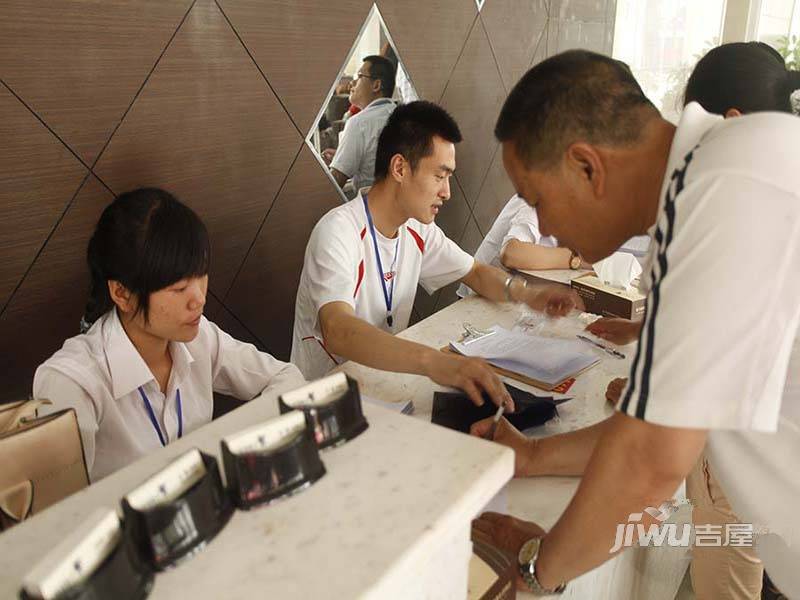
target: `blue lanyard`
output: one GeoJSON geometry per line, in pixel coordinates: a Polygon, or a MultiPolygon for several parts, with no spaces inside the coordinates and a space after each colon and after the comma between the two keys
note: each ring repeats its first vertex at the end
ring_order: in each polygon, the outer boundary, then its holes
{"type": "MultiPolygon", "coordinates": [[[[167,444],[165,438],[157,421],[151,404],[141,385],[138,390],[142,398],[150,420],[157,433],[162,446],[166,446],[167,444]]],[[[176,390],[176,399],[178,422],[178,438],[182,437],[183,428],[182,409],[182,403],[179,389],[176,390]]]]}
{"type": "MultiPolygon", "coordinates": [[[[383,292],[387,313],[387,325],[392,328],[393,322],[392,309],[394,288],[397,274],[392,277],[391,290],[387,289],[381,258],[374,226],[370,211],[368,205],[368,197],[366,194],[363,199],[364,206],[373,243],[378,270],[378,274],[383,292]]],[[[396,263],[399,244],[399,236],[395,248],[395,254],[392,266],[396,263]]]]}

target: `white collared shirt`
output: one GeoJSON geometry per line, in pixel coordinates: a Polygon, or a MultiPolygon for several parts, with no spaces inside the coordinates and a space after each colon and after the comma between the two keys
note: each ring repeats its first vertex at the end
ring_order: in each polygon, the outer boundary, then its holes
{"type": "Polygon", "coordinates": [[[378,138],[389,117],[396,107],[395,103],[389,98],[378,98],[365,107],[362,111],[354,115],[346,121],[344,128],[340,135],[339,145],[330,166],[352,179],[354,189],[372,185],[374,180],[375,162],[378,138]]]}
{"type": "Polygon", "coordinates": [[[95,481],[161,447],[159,435],[150,419],[139,388],[146,394],[166,443],[177,440],[179,428],[176,395],[180,389],[184,436],[212,420],[214,391],[249,401],[265,390],[291,390],[305,382],[295,365],[282,362],[248,344],[237,341],[203,316],[197,337],[189,343],[169,342],[173,365],[165,395],[161,390],[154,376],[125,332],[114,309],[96,321],[86,333],[66,340],[63,347],[38,368],[34,376],[33,391],[34,398],[46,398],[54,402],[48,411],[74,408],[77,414],[90,480],[95,481]]]}

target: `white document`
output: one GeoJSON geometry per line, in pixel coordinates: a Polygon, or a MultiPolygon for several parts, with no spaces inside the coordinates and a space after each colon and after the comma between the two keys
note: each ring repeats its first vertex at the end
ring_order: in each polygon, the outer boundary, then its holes
{"type": "Polygon", "coordinates": [[[528,377],[549,385],[556,385],[565,379],[597,363],[599,359],[592,353],[587,352],[586,348],[580,341],[534,336],[519,332],[513,332],[497,326],[492,328],[497,334],[475,340],[467,344],[459,342],[450,342],[451,348],[462,355],[483,358],[493,365],[528,377]]]}

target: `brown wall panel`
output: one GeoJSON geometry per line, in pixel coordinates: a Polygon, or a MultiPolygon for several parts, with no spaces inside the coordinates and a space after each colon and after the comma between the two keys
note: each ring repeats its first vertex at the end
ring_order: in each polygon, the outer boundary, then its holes
{"type": "Polygon", "coordinates": [[[236,316],[246,324],[275,356],[287,360],[290,352],[296,292],[302,268],[306,242],[316,222],[329,210],[341,204],[340,197],[307,146],[304,145],[272,209],[269,214],[243,267],[224,302],[236,316]]]}
{"type": "Polygon", "coordinates": [[[89,276],[85,258],[87,244],[101,212],[113,197],[95,178],[90,176],[84,184],[45,248],[0,318],[0,373],[4,373],[4,385],[0,387],[0,402],[23,398],[31,394],[32,378],[36,367],[60,347],[65,339],[79,333],[79,324],[88,298],[89,276]]]}
{"type": "Polygon", "coordinates": [[[458,177],[468,202],[471,206],[475,203],[497,143],[493,133],[495,123],[506,94],[489,42],[482,24],[477,21],[442,98],[442,104],[458,120],[464,139],[457,149],[456,160],[458,177]]]}
{"type": "MultiPolygon", "coordinates": [[[[0,4],[0,246],[4,260],[0,272],[0,304],[19,286],[0,316],[0,373],[5,384],[0,401],[28,394],[34,368],[77,331],[89,288],[84,258],[87,240],[99,214],[113,195],[70,153],[70,148],[116,193],[145,184],[166,187],[197,210],[210,228],[214,254],[207,314],[232,335],[259,344],[279,357],[288,358],[296,288],[308,235],[321,214],[340,203],[331,183],[302,141],[371,6],[370,0],[343,0],[339,2],[275,0],[173,0],[141,2],[81,0],[54,0],[48,3],[9,0],[0,4]]],[[[609,52],[614,18],[614,0],[488,0],[479,19],[474,0],[378,0],[378,5],[420,97],[443,102],[460,122],[466,139],[457,149],[458,169],[451,198],[437,221],[445,232],[466,249],[473,252],[513,190],[502,169],[492,129],[506,90],[526,67],[563,48],[577,44],[609,52]],[[549,21],[536,48],[534,36],[549,21]]],[[[429,296],[421,295],[414,314],[427,315],[454,300],[454,285],[429,296]]]]}
{"type": "Polygon", "coordinates": [[[480,230],[486,235],[504,206],[515,192],[514,187],[507,175],[503,165],[502,154],[502,148],[498,146],[483,184],[480,194],[473,211],[476,223],[480,230]]]}
{"type": "Polygon", "coordinates": [[[329,0],[306,0],[299,2],[292,0],[220,0],[219,4],[250,51],[294,121],[304,134],[308,132],[352,46],[372,4],[369,0],[337,0],[334,11],[329,0]]]}
{"type": "Polygon", "coordinates": [[[477,15],[477,8],[474,0],[453,0],[441,1],[419,0],[378,0],[377,4],[383,16],[390,34],[397,46],[399,54],[420,97],[432,101],[439,101],[477,15]]]}
{"type": "Polygon", "coordinates": [[[95,173],[117,193],[143,185],[166,187],[195,209],[207,223],[215,250],[210,275],[210,287],[219,297],[225,294],[245,256],[301,144],[300,136],[217,7],[211,0],[199,0],[194,7],[98,163],[95,173]]]}
{"type": "Polygon", "coordinates": [[[116,126],[191,4],[191,0],[164,0],[144,2],[131,2],[126,0],[37,2],[26,0],[4,0],[0,6],[0,77],[90,166],[116,126]]]}
{"type": "Polygon", "coordinates": [[[449,200],[445,203],[436,218],[436,223],[451,240],[458,241],[463,233],[467,220],[470,215],[470,209],[467,204],[466,199],[456,176],[450,179],[450,189],[451,195],[449,200]]]}
{"type": "Polygon", "coordinates": [[[4,87],[0,85],[0,172],[0,293],[0,311],[4,306],[77,190],[87,171],[73,155],[4,87]]]}
{"type": "Polygon", "coordinates": [[[547,27],[547,9],[545,0],[528,0],[524,2],[517,0],[488,0],[481,11],[481,17],[489,37],[506,90],[510,90],[528,68],[531,63],[542,33],[547,27]]]}

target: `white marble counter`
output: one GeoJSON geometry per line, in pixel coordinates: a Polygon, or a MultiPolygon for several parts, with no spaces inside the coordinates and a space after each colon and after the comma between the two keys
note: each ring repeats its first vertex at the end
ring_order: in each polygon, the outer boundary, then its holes
{"type": "MultiPolygon", "coordinates": [[[[313,486],[291,498],[247,512],[236,512],[224,530],[200,553],[173,569],[157,575],[151,597],[204,599],[269,598],[462,598],[466,595],[470,521],[503,486],[513,474],[513,454],[507,449],[393,413],[383,408],[365,405],[364,410],[370,425],[362,435],[340,447],[322,452],[328,473],[313,486]]],[[[191,446],[219,456],[219,440],[225,435],[277,414],[276,400],[256,400],[80,492],[0,536],[0,598],[16,598],[21,579],[37,559],[99,506],[117,507],[120,497],[191,446]]]]}
{"type": "MultiPolygon", "coordinates": [[[[580,599],[639,600],[673,600],[690,560],[686,548],[632,548],[573,582],[564,597],[580,599]]],[[[625,360],[616,359],[599,350],[595,350],[602,360],[598,365],[579,376],[567,395],[574,399],[558,407],[560,417],[542,426],[525,432],[532,436],[545,436],[573,430],[596,423],[612,414],[613,410],[605,400],[604,393],[608,382],[613,378],[627,376],[635,344],[622,349],[626,356],[625,360]]],[[[403,332],[401,337],[439,348],[460,334],[464,321],[482,329],[496,324],[511,328],[522,314],[522,308],[510,304],[496,305],[473,295],[440,311],[403,332]]],[[[512,480],[491,508],[496,509],[498,502],[506,502],[510,514],[536,522],[545,528],[551,527],[566,507],[577,487],[579,479],[571,477],[543,477],[512,480]]],[[[361,382],[364,393],[384,400],[399,401],[412,399],[415,405],[415,418],[430,421],[433,392],[444,389],[426,378],[412,375],[390,374],[347,362],[342,369],[361,382]]],[[[528,321],[538,335],[572,337],[586,326],[576,317],[554,320],[535,315],[528,321]]],[[[542,395],[550,394],[510,379],[505,380],[512,385],[542,395]]],[[[689,518],[687,511],[682,509],[672,518],[685,523],[689,518]]]]}

